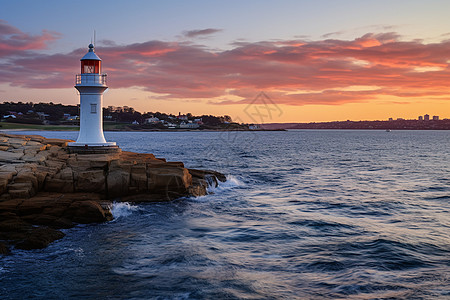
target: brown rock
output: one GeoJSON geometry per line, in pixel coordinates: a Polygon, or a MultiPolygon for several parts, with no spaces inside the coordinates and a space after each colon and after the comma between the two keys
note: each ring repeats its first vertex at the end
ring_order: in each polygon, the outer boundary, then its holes
{"type": "Polygon", "coordinates": [[[44,137],[37,135],[28,135],[27,137],[31,140],[29,141],[34,141],[36,142],[43,143],[45,139],[44,137]]]}
{"type": "Polygon", "coordinates": [[[10,138],[8,141],[9,144],[14,148],[20,148],[26,145],[27,141],[26,139],[18,138],[10,138]]]}
{"type": "Polygon", "coordinates": [[[73,180],[73,172],[72,168],[68,167],[67,167],[63,169],[56,175],[59,175],[59,178],[65,180],[73,180]]]}
{"type": "Polygon", "coordinates": [[[98,202],[94,201],[77,201],[72,203],[67,211],[64,216],[65,217],[77,223],[87,224],[90,223],[98,223],[112,220],[112,215],[109,210],[104,209],[98,202]]]}
{"type": "Polygon", "coordinates": [[[35,171],[35,175],[38,183],[38,190],[42,190],[42,189],[44,185],[45,180],[48,174],[48,171],[43,169],[38,169],[35,171]]]}
{"type": "Polygon", "coordinates": [[[75,192],[86,192],[105,193],[105,176],[103,170],[91,170],[93,171],[74,172],[75,184],[75,192]]]}
{"type": "Polygon", "coordinates": [[[36,189],[39,187],[38,180],[35,173],[30,169],[26,169],[24,168],[20,170],[14,179],[14,183],[30,183],[33,188],[36,189]]]}
{"type": "Polygon", "coordinates": [[[147,188],[147,181],[148,183],[147,175],[146,164],[140,164],[138,165],[133,165],[131,168],[131,180],[130,185],[137,188],[138,191],[145,191],[147,188]]]}
{"type": "Polygon", "coordinates": [[[32,228],[24,237],[24,239],[16,244],[16,248],[26,250],[37,249],[41,249],[46,247],[52,242],[59,239],[64,238],[65,234],[57,230],[46,227],[40,227],[36,228],[32,228]]]}
{"type": "Polygon", "coordinates": [[[49,145],[51,146],[47,147],[50,152],[52,155],[56,155],[62,148],[59,146],[53,145],[49,145]]]}
{"type": "Polygon", "coordinates": [[[24,200],[20,199],[11,199],[13,200],[1,201],[0,204],[0,214],[7,213],[16,212],[18,207],[22,202],[24,200]]]}
{"type": "Polygon", "coordinates": [[[4,236],[6,234],[4,233],[9,233],[13,232],[17,233],[24,232],[28,231],[31,226],[16,215],[11,213],[7,214],[2,214],[2,221],[0,221],[0,232],[2,232],[4,236]]]}
{"type": "Polygon", "coordinates": [[[45,163],[46,166],[53,169],[57,172],[64,166],[67,164],[63,161],[55,160],[46,160],[45,163]]]}
{"type": "Polygon", "coordinates": [[[190,174],[194,177],[206,179],[204,178],[209,176],[212,177],[213,177],[217,180],[224,182],[227,180],[225,175],[216,171],[208,170],[189,169],[188,169],[190,174]]]}
{"type": "Polygon", "coordinates": [[[54,178],[49,178],[51,179],[46,180],[44,184],[43,190],[46,192],[71,193],[75,192],[74,191],[74,181],[72,180],[66,180],[54,178]]]}
{"type": "Polygon", "coordinates": [[[22,153],[17,153],[6,151],[0,151],[0,161],[5,162],[11,162],[15,160],[19,160],[24,154],[22,150],[22,153]]]}
{"type": "Polygon", "coordinates": [[[11,198],[29,198],[33,193],[31,184],[27,185],[26,183],[24,184],[20,183],[16,185],[11,185],[11,187],[13,187],[8,189],[8,194],[9,194],[11,198]],[[17,185],[23,185],[22,188],[17,185]]]}
{"type": "Polygon", "coordinates": [[[71,140],[57,139],[45,139],[43,142],[47,144],[54,145],[62,147],[67,147],[67,144],[70,142],[75,142],[71,140]]]}
{"type": "Polygon", "coordinates": [[[189,173],[187,169],[181,168],[170,167],[168,168],[150,168],[147,170],[148,180],[148,190],[151,192],[168,192],[172,191],[178,193],[186,193],[188,188],[192,183],[192,177],[189,173]]]}
{"type": "Polygon", "coordinates": [[[14,175],[15,175],[14,172],[1,172],[0,170],[0,194],[2,194],[6,192],[7,191],[7,187],[14,175]]]}
{"type": "Polygon", "coordinates": [[[118,197],[128,194],[129,190],[130,182],[130,173],[123,171],[119,169],[119,170],[110,171],[107,175],[107,185],[108,197],[112,199],[118,197]]]}

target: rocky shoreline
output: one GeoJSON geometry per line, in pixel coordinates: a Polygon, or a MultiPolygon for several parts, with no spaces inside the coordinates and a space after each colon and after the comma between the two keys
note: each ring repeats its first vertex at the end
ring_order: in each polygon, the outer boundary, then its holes
{"type": "Polygon", "coordinates": [[[224,175],[215,171],[187,169],[182,162],[168,162],[161,158],[155,158],[153,154],[144,154],[121,151],[107,154],[86,154],[70,153],[67,145],[70,140],[52,139],[31,135],[25,136],[0,133],[0,254],[7,254],[11,247],[25,250],[44,248],[50,243],[65,236],[59,229],[70,228],[78,224],[98,223],[112,220],[111,208],[113,201],[140,202],[152,202],[169,201],[181,197],[206,195],[208,185],[215,185],[226,180],[224,175]]]}

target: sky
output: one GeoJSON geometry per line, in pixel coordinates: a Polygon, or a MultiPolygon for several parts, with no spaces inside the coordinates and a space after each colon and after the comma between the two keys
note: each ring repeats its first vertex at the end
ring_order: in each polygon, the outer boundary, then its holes
{"type": "Polygon", "coordinates": [[[229,115],[238,122],[260,123],[337,121],[348,120],[385,120],[391,117],[413,119],[425,114],[450,118],[450,1],[385,0],[245,1],[134,1],[19,1],[0,1],[0,101],[46,102],[78,104],[79,97],[73,86],[75,77],[79,70],[80,59],[86,52],[95,32],[95,52],[102,58],[103,72],[108,74],[108,89],[104,96],[104,106],[130,106],[141,112],[154,112],[229,115]]]}

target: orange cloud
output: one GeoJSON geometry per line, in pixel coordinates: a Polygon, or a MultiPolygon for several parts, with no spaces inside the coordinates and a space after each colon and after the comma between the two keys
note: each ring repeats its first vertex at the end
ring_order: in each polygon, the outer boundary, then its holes
{"type": "MultiPolygon", "coordinates": [[[[104,62],[104,70],[109,76],[109,83],[112,88],[139,87],[147,91],[159,94],[158,99],[202,99],[206,102],[225,105],[250,102],[262,89],[280,104],[294,105],[355,103],[389,96],[406,98],[419,97],[433,97],[450,98],[448,84],[450,76],[448,62],[450,58],[450,41],[428,44],[416,40],[403,42],[397,33],[369,33],[352,40],[326,39],[314,41],[303,40],[265,41],[250,43],[241,42],[233,44],[234,48],[225,51],[209,50],[206,46],[197,44],[155,41],[125,45],[118,45],[110,41],[97,48],[97,52],[104,62]],[[374,89],[358,89],[358,86],[370,86],[374,89]]],[[[44,32],[39,36],[30,36],[4,22],[0,22],[0,38],[3,46],[0,50],[0,83],[33,88],[67,88],[73,84],[73,76],[78,70],[79,59],[86,50],[82,48],[63,54],[44,55],[32,50],[41,50],[49,42],[59,35],[44,32]],[[16,49],[13,56],[9,49],[16,49]]]]}

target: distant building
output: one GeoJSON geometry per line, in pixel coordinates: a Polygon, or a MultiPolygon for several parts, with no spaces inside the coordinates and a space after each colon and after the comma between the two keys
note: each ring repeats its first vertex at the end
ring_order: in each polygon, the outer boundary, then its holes
{"type": "Polygon", "coordinates": [[[140,123],[136,120],[135,120],[131,123],[134,125],[139,125],[140,123]]]}
{"type": "Polygon", "coordinates": [[[51,115],[48,114],[45,114],[44,112],[36,112],[36,113],[41,120],[44,120],[51,115]]]}
{"type": "Polygon", "coordinates": [[[145,121],[146,124],[154,124],[160,122],[159,118],[155,117],[152,115],[151,114],[150,118],[146,118],[145,121]]]}
{"type": "Polygon", "coordinates": [[[423,121],[423,116],[419,116],[418,119],[419,121],[423,121]]]}
{"type": "MultiPolygon", "coordinates": [[[[393,118],[390,118],[387,120],[392,121],[393,121],[393,118]]],[[[349,121],[349,120],[348,119],[348,121],[349,121]]]]}
{"type": "Polygon", "coordinates": [[[194,129],[199,128],[199,124],[190,122],[187,123],[183,122],[180,124],[180,128],[187,129],[194,129]]]}
{"type": "Polygon", "coordinates": [[[259,125],[257,124],[250,124],[248,128],[251,130],[256,130],[260,129],[259,125]]]}
{"type": "Polygon", "coordinates": [[[427,114],[424,115],[424,120],[427,121],[431,120],[430,119],[430,116],[427,114]]]}
{"type": "Polygon", "coordinates": [[[440,120],[439,119],[439,116],[433,116],[433,120],[436,121],[440,120]]]}
{"type": "Polygon", "coordinates": [[[402,121],[406,119],[403,118],[397,118],[397,121],[402,121]]]}

